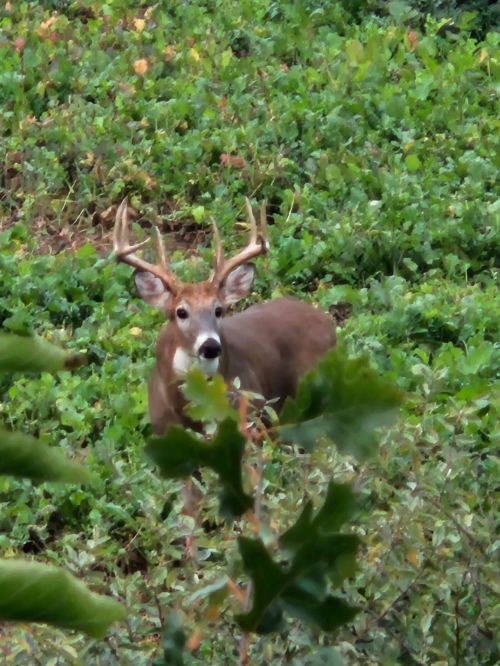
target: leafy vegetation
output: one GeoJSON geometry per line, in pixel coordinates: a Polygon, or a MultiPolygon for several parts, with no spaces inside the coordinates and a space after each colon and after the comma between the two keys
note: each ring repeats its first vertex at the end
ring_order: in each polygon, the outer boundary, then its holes
{"type": "MultiPolygon", "coordinates": [[[[10,621],[37,621],[78,630],[97,638],[102,637],[111,622],[125,617],[126,609],[114,599],[90,592],[83,583],[59,567],[18,559],[10,558],[0,561],[0,619],[10,621]]],[[[30,479],[34,481],[56,481],[68,483],[80,483],[88,480],[85,469],[75,462],[69,460],[57,449],[48,446],[27,435],[0,428],[0,474],[30,479]]],[[[33,371],[55,371],[82,363],[82,355],[65,352],[38,338],[0,334],[0,371],[28,370],[33,371]]]]}
{"type": "Polygon", "coordinates": [[[242,581],[241,559],[234,543],[247,521],[220,523],[218,497],[202,493],[203,521],[184,513],[178,480],[161,480],[144,454],[147,403],[145,383],[161,318],[130,294],[130,271],[107,260],[112,205],[129,193],[141,228],[155,220],[168,236],[174,268],[187,278],[198,279],[210,254],[209,217],[216,217],[228,244],[237,244],[244,195],[268,200],[272,251],[259,267],[256,299],[290,293],[311,299],[336,317],[344,345],[353,355],[366,354],[374,368],[406,393],[402,419],[383,440],[377,457],[361,464],[322,445],[305,454],[290,446],[263,448],[263,492],[274,532],[283,533],[299,515],[313,524],[327,493],[329,479],[354,483],[361,498],[354,531],[360,541],[357,570],[342,584],[346,602],[362,610],[332,638],[285,613],[287,631],[276,637],[261,636],[248,646],[254,663],[335,663],[331,645],[347,664],[497,664],[495,571],[499,545],[495,540],[498,422],[498,333],[497,258],[499,238],[498,153],[498,38],[494,5],[479,2],[245,2],[133,3],[123,0],[59,0],[52,2],[3,2],[0,11],[0,149],[4,158],[0,186],[0,320],[6,332],[42,334],[45,339],[88,354],[92,362],[76,374],[0,377],[2,422],[84,461],[92,479],[86,486],[31,485],[13,478],[0,478],[1,556],[36,555],[37,561],[63,566],[95,587],[110,589],[132,609],[126,624],[115,624],[105,642],[35,626],[1,626],[0,654],[10,663],[145,664],[167,652],[176,660],[185,641],[189,663],[236,663],[240,630],[229,618],[239,590],[227,593],[227,580],[242,581]],[[197,565],[185,550],[185,537],[196,539],[197,565]],[[196,245],[200,251],[186,259],[184,249],[196,245]]]}

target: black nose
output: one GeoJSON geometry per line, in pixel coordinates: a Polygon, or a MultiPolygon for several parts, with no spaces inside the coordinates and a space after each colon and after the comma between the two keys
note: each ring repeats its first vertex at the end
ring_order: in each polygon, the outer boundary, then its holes
{"type": "Polygon", "coordinates": [[[207,359],[213,359],[219,357],[221,354],[222,349],[220,343],[216,340],[212,338],[207,338],[200,347],[198,353],[200,357],[207,359]]]}

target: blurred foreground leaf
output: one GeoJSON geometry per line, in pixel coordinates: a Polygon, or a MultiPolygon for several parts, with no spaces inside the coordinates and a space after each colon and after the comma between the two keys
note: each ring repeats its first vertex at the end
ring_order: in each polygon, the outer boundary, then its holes
{"type": "Polygon", "coordinates": [[[295,399],[288,398],[282,412],[280,433],[285,440],[297,443],[306,448],[312,448],[320,437],[330,437],[342,453],[351,454],[362,460],[375,453],[378,441],[376,430],[380,427],[390,425],[397,417],[403,394],[394,385],[379,376],[370,366],[367,358],[349,359],[341,348],[335,348],[324,357],[315,369],[310,372],[301,380],[295,399]]]}
{"type": "Polygon", "coordinates": [[[50,481],[54,482],[83,483],[89,480],[89,475],[85,468],[67,459],[63,451],[50,447],[31,436],[23,433],[13,432],[0,428],[0,474],[8,475],[20,478],[27,478],[36,482],[50,481]]]}
{"type": "Polygon", "coordinates": [[[195,421],[202,421],[213,420],[220,421],[230,416],[233,411],[229,403],[227,391],[227,387],[222,376],[217,373],[213,378],[209,378],[198,368],[194,368],[188,373],[185,384],[183,386],[183,392],[185,396],[190,403],[186,409],[187,414],[195,421]]]}
{"type": "Polygon", "coordinates": [[[220,498],[222,514],[232,517],[240,515],[253,505],[253,499],[244,492],[242,484],[242,472],[241,463],[245,440],[234,420],[228,418],[220,424],[216,436],[210,441],[205,441],[177,426],[171,427],[165,436],[150,438],[146,452],[159,467],[162,475],[166,478],[184,478],[190,476],[198,467],[205,466],[212,468],[218,475],[223,488],[220,498]]]}
{"type": "Polygon", "coordinates": [[[327,592],[328,580],[338,586],[355,571],[355,559],[359,541],[356,536],[336,533],[340,525],[351,516],[355,509],[355,498],[349,486],[332,483],[329,486],[324,504],[314,517],[312,504],[308,501],[297,521],[280,539],[280,545],[289,557],[288,563],[284,565],[275,561],[260,539],[239,538],[239,547],[245,571],[253,581],[254,594],[252,607],[247,613],[237,616],[237,621],[244,630],[265,633],[278,630],[281,626],[284,612],[313,624],[325,631],[332,631],[342,624],[351,620],[358,611],[340,598],[327,592]]]}
{"type": "Polygon", "coordinates": [[[85,354],[64,351],[39,337],[35,336],[22,336],[0,333],[0,371],[11,372],[33,372],[42,371],[53,372],[65,369],[70,369],[84,364],[86,360],[85,354]]]}
{"type": "Polygon", "coordinates": [[[2,560],[0,564],[0,620],[7,621],[39,622],[48,623],[63,628],[81,631],[95,638],[102,637],[111,623],[124,619],[127,613],[126,607],[109,597],[91,592],[83,583],[62,569],[44,564],[20,560],[2,560]]]}
{"type": "Polygon", "coordinates": [[[162,633],[162,640],[163,656],[154,662],[154,666],[183,666],[184,662],[183,656],[187,640],[185,633],[182,627],[182,619],[180,614],[173,612],[168,615],[165,621],[162,633]]]}

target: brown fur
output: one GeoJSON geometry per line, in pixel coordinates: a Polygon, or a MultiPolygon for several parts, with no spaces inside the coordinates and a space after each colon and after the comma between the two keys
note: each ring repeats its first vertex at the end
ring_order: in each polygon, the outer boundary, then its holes
{"type": "MultiPolygon", "coordinates": [[[[267,400],[277,398],[278,411],[286,397],[295,394],[299,378],[312,367],[329,348],[335,345],[335,334],[331,319],[324,313],[297,299],[282,298],[261,304],[255,305],[242,312],[223,319],[220,328],[222,350],[219,371],[227,382],[239,377],[241,388],[261,394],[267,400]]],[[[174,319],[163,327],[157,346],[157,360],[149,384],[149,409],[152,426],[155,432],[161,434],[174,422],[192,427],[196,425],[183,413],[185,402],[172,369],[172,359],[179,342],[179,332],[174,319]]],[[[199,285],[186,285],[182,292],[182,299],[199,306],[216,296],[212,286],[203,283],[199,285]]]]}

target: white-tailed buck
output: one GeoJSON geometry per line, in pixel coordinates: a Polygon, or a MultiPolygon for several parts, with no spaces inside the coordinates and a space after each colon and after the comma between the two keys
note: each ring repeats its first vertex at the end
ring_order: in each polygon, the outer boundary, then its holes
{"type": "Polygon", "coordinates": [[[227,308],[250,293],[255,273],[255,266],[248,261],[267,251],[265,203],[261,208],[260,229],[256,225],[250,202],[247,198],[246,205],[250,227],[250,240],[246,248],[230,259],[225,260],[218,230],[214,222],[214,237],[216,248],[213,273],[209,280],[195,284],[182,283],[169,268],[159,230],[156,227],[156,246],[158,263],[152,264],[136,256],[135,252],[147,242],[129,245],[127,201],[123,201],[117,211],[114,232],[114,248],[117,259],[135,268],[135,281],[140,295],[148,303],[163,310],[169,322],[161,330],[156,352],[156,362],[149,384],[149,409],[152,426],[156,433],[163,434],[170,424],[194,425],[184,413],[185,402],[179,386],[189,368],[196,363],[208,376],[219,372],[228,383],[238,377],[241,389],[258,393],[268,400],[275,399],[278,410],[287,396],[294,395],[299,380],[336,341],[331,319],[326,314],[297,299],[283,298],[252,306],[242,312],[224,317],[227,308]]]}

